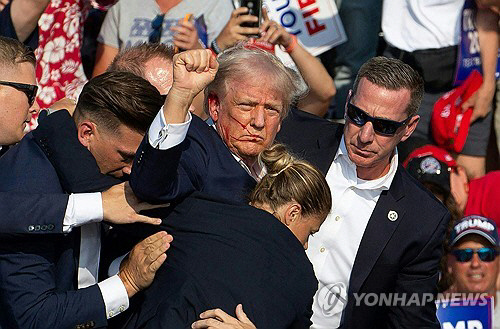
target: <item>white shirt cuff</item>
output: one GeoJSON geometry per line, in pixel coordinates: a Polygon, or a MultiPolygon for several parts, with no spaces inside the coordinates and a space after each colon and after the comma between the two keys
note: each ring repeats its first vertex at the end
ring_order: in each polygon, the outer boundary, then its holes
{"type": "Polygon", "coordinates": [[[176,124],[167,124],[163,112],[163,107],[162,107],[155,118],[150,127],[148,131],[148,139],[151,146],[158,149],[165,150],[173,147],[181,143],[185,138],[190,124],[192,119],[190,112],[187,113],[184,123],[176,124]]]}
{"type": "Polygon", "coordinates": [[[71,194],[69,197],[67,206],[63,222],[63,233],[69,233],[74,227],[78,227],[88,223],[103,221],[102,197],[100,192],[95,192],[93,193],[83,193],[71,194]]]}
{"type": "Polygon", "coordinates": [[[123,312],[128,309],[129,305],[129,301],[127,292],[123,283],[119,277],[116,275],[98,283],[104,302],[106,310],[107,320],[123,312]]]}

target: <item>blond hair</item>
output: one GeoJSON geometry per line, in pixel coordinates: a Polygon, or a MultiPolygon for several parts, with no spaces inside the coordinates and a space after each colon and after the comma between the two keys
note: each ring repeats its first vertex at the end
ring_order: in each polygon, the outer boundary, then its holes
{"type": "Polygon", "coordinates": [[[274,212],[281,206],[295,200],[302,208],[302,215],[306,216],[311,215],[326,215],[330,211],[332,204],[330,189],[324,177],[319,170],[307,162],[297,158],[289,153],[283,144],[276,144],[259,154],[259,158],[266,166],[268,173],[257,185],[249,197],[251,204],[264,204],[269,205],[274,212]]]}

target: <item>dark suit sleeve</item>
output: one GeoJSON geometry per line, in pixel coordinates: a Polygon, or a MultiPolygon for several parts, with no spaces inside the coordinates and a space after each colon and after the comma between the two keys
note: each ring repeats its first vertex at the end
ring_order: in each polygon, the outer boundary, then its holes
{"type": "Polygon", "coordinates": [[[64,194],[33,194],[6,192],[0,192],[0,234],[9,234],[38,233],[44,234],[53,233],[62,233],[62,225],[68,201],[68,195],[64,194]]]}
{"type": "Polygon", "coordinates": [[[437,284],[439,277],[439,263],[441,259],[443,250],[442,245],[446,230],[451,216],[446,212],[441,219],[434,233],[420,252],[416,258],[407,265],[400,271],[396,280],[395,291],[400,297],[405,292],[407,297],[405,301],[409,304],[405,306],[400,305],[388,308],[388,324],[387,328],[413,328],[417,329],[428,328],[440,328],[436,313],[436,308],[434,300],[437,293],[437,284]],[[414,294],[418,297],[418,301],[410,303],[412,294],[414,294]]]}
{"type": "Polygon", "coordinates": [[[19,239],[8,241],[3,240],[0,252],[0,282],[2,282],[1,301],[2,312],[0,316],[3,328],[16,329],[32,329],[74,328],[78,325],[88,324],[88,328],[106,327],[107,323],[105,312],[105,306],[98,286],[96,285],[74,291],[62,291],[56,289],[56,280],[67,280],[72,278],[58,277],[57,273],[61,270],[55,268],[56,258],[69,256],[62,253],[56,253],[60,240],[40,236],[26,240],[19,239]]]}
{"type": "Polygon", "coordinates": [[[43,151],[57,172],[61,185],[66,192],[73,193],[96,192],[104,191],[110,187],[121,182],[117,179],[100,173],[99,168],[93,156],[79,141],[77,135],[77,130],[73,119],[66,110],[59,110],[47,116],[41,115],[37,129],[33,131],[35,141],[43,151]]]}
{"type": "Polygon", "coordinates": [[[194,192],[202,189],[203,185],[204,177],[207,173],[208,153],[205,147],[201,136],[198,138],[191,136],[178,145],[166,150],[161,150],[153,148],[149,143],[147,134],[141,144],[135,158],[130,180],[130,184],[136,196],[142,200],[152,203],[160,203],[171,202],[185,197],[194,192]]]}

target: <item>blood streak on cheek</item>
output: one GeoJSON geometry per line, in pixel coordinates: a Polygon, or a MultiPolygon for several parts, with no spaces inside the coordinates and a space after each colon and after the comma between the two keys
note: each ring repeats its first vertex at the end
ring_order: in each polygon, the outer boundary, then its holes
{"type": "Polygon", "coordinates": [[[242,129],[246,130],[249,134],[250,133],[248,129],[247,128],[248,124],[246,124],[246,125],[242,123],[233,116],[231,115],[230,117],[242,127],[242,129]]]}

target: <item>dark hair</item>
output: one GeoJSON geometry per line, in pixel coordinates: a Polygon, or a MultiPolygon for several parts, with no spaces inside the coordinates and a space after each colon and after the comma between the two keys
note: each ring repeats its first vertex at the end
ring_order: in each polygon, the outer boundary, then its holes
{"type": "Polygon", "coordinates": [[[12,66],[17,64],[26,62],[31,63],[34,67],[36,64],[36,59],[33,50],[17,40],[5,37],[0,36],[0,65],[12,66]]]}
{"type": "Polygon", "coordinates": [[[171,62],[175,53],[173,47],[160,43],[143,43],[136,46],[124,49],[117,55],[107,69],[108,72],[115,71],[123,71],[133,73],[144,78],[145,76],[144,67],[145,63],[154,58],[161,58],[171,62]]]}
{"type": "Polygon", "coordinates": [[[264,151],[259,156],[259,160],[265,164],[267,173],[257,185],[250,195],[249,199],[251,203],[256,205],[263,204],[269,205],[274,212],[281,206],[294,200],[301,205],[303,216],[320,214],[326,216],[330,211],[332,204],[331,193],[328,184],[323,175],[314,166],[303,160],[298,159],[290,154],[282,144],[276,144],[264,151]]]}
{"type": "Polygon", "coordinates": [[[132,129],[140,133],[145,133],[163,104],[163,100],[157,89],[144,79],[134,74],[126,72],[107,72],[92,79],[85,85],[79,98],[75,111],[75,117],[77,121],[83,119],[88,119],[92,120],[100,126],[113,132],[117,132],[120,125],[123,124],[132,129]]]}
{"type": "Polygon", "coordinates": [[[378,86],[391,90],[397,90],[406,89],[410,91],[411,95],[410,102],[406,110],[409,117],[417,114],[423,96],[424,88],[423,80],[417,72],[408,65],[397,59],[383,57],[379,56],[370,59],[362,65],[355,80],[353,87],[353,94],[356,94],[360,80],[364,78],[378,86]]]}

